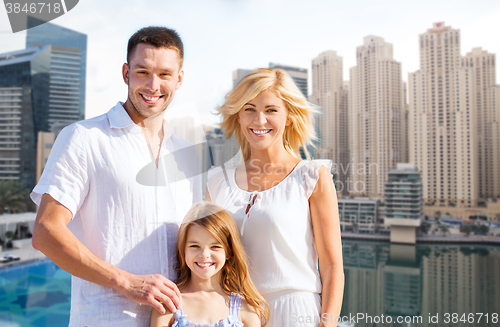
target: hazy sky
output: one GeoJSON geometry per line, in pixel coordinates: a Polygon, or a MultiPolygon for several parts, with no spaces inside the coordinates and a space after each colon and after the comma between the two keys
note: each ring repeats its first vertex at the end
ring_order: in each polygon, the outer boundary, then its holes
{"type": "MultiPolygon", "coordinates": [[[[345,80],[349,80],[348,69],[355,65],[355,50],[367,35],[378,35],[394,45],[394,59],[402,63],[403,79],[407,80],[408,72],[418,71],[418,35],[425,32],[435,22],[443,21],[447,25],[461,30],[462,46],[461,51],[463,55],[474,47],[480,47],[492,53],[500,54],[500,0],[425,0],[415,1],[393,0],[363,1],[351,0],[198,0],[157,1],[125,0],[81,0],[75,9],[51,22],[88,35],[87,83],[86,114],[88,118],[104,113],[118,101],[126,101],[127,89],[121,77],[121,66],[125,60],[127,39],[139,28],[151,25],[162,25],[174,28],[180,33],[185,45],[185,81],[168,110],[172,116],[190,114],[205,122],[218,120],[209,113],[223,101],[223,97],[232,86],[232,71],[238,68],[255,68],[267,65],[271,62],[292,65],[310,69],[311,60],[324,50],[335,50],[343,59],[345,80]]],[[[24,49],[26,32],[12,33],[4,6],[0,10],[0,53],[24,49]]]]}

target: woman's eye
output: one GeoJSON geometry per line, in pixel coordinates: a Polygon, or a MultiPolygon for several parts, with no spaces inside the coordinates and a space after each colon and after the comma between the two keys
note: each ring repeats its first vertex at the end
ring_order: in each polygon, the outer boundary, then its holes
{"type": "Polygon", "coordinates": [[[269,109],[266,111],[271,112],[277,112],[277,110],[275,109],[269,109]]]}
{"type": "Polygon", "coordinates": [[[244,111],[249,111],[250,112],[255,110],[252,108],[245,108],[244,111]]]}

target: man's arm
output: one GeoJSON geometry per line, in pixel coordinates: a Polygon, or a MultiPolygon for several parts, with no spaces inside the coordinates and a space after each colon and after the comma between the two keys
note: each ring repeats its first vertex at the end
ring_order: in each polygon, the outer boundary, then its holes
{"type": "Polygon", "coordinates": [[[180,306],[180,293],[175,283],[160,274],[152,275],[134,275],[118,268],[97,257],[84,245],[74,235],[67,226],[72,217],[71,211],[55,200],[48,194],[43,194],[34,227],[32,243],[34,248],[38,249],[54,262],[57,266],[75,276],[94,283],[117,290],[128,298],[138,303],[150,305],[164,315],[165,309],[162,302],[172,313],[180,306]]]}

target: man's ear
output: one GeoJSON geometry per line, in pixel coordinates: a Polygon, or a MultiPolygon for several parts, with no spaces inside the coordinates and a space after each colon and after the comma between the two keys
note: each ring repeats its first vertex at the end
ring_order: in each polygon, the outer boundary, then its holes
{"type": "Polygon", "coordinates": [[[124,63],[122,67],[122,76],[125,83],[127,86],[129,83],[129,67],[127,63],[124,63]]]}
{"type": "Polygon", "coordinates": [[[176,90],[178,90],[182,84],[184,79],[184,71],[182,68],[179,72],[176,88],[176,90]]]}

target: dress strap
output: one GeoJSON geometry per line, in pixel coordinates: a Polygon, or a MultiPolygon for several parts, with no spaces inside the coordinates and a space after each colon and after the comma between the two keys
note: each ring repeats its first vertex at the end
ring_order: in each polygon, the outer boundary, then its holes
{"type": "Polygon", "coordinates": [[[187,327],[187,318],[186,320],[187,315],[183,314],[183,312],[181,308],[178,308],[174,314],[175,321],[172,327],[187,327]]]}
{"type": "Polygon", "coordinates": [[[230,305],[230,316],[234,317],[236,321],[238,321],[240,308],[241,304],[241,300],[242,298],[239,294],[231,292],[230,305]]]}

